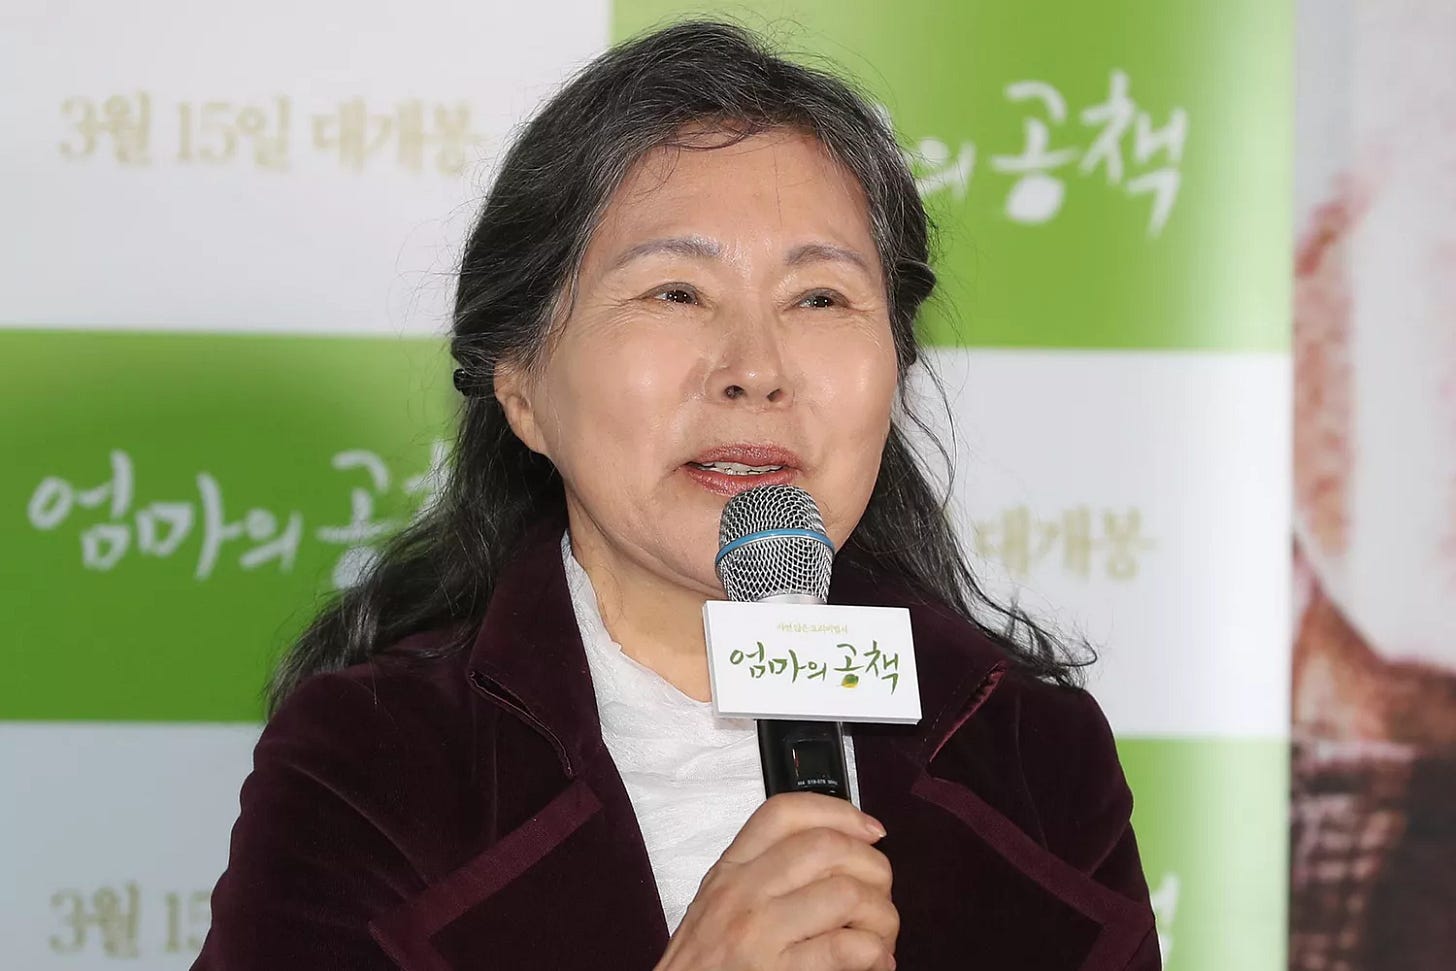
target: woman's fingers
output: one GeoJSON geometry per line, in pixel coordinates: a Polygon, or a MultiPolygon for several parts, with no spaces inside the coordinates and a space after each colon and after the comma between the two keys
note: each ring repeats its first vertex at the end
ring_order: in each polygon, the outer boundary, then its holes
{"type": "Polygon", "coordinates": [[[854,878],[887,896],[892,886],[893,872],[886,856],[861,838],[847,835],[840,830],[821,827],[795,833],[778,842],[744,865],[745,871],[762,886],[767,895],[778,897],[831,875],[838,874],[854,878]]]}
{"type": "Polygon", "coordinates": [[[888,859],[871,845],[884,835],[883,827],[846,801],[812,793],[791,793],[769,798],[749,819],[715,865],[708,871],[658,966],[659,971],[695,971],[707,967],[745,971],[770,968],[799,971],[880,971],[894,966],[893,953],[900,920],[890,897],[892,876],[888,859]]]}
{"type": "Polygon", "coordinates": [[[865,931],[880,940],[891,951],[899,932],[899,914],[887,894],[852,877],[841,874],[833,874],[776,899],[766,930],[767,935],[785,947],[845,927],[865,931]]]}
{"type": "Polygon", "coordinates": [[[893,971],[896,965],[892,952],[881,938],[871,933],[855,928],[843,928],[794,944],[783,953],[780,967],[797,971],[893,971]]]}
{"type": "Polygon", "coordinates": [[[759,856],[772,845],[797,832],[813,829],[832,829],[865,843],[872,843],[885,835],[883,826],[845,800],[816,793],[783,793],[769,798],[755,811],[723,854],[721,858],[731,863],[745,863],[759,856]]]}

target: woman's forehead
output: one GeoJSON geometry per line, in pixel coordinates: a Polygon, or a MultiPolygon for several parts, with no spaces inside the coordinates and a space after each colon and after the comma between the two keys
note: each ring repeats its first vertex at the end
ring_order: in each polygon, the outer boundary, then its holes
{"type": "Polygon", "coordinates": [[[670,142],[653,147],[633,164],[613,198],[636,204],[665,190],[670,194],[681,194],[700,189],[703,183],[722,179],[721,187],[730,188],[743,184],[724,176],[753,177],[759,185],[789,186],[810,183],[824,190],[858,194],[863,203],[863,192],[854,176],[838,161],[818,138],[799,130],[777,128],[746,135],[719,130],[688,131],[675,136],[670,142]]]}
{"type": "Polygon", "coordinates": [[[592,242],[598,259],[616,262],[618,251],[652,238],[695,237],[711,242],[745,242],[741,237],[792,237],[796,246],[814,239],[873,254],[866,195],[855,177],[813,136],[793,130],[777,129],[732,139],[722,131],[693,133],[651,150],[635,164],[611,198],[592,242]]]}

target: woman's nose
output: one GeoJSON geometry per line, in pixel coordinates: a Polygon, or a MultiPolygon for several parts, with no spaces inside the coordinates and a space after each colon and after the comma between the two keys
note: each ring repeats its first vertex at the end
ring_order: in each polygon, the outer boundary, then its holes
{"type": "Polygon", "coordinates": [[[710,396],[716,400],[760,404],[787,405],[792,399],[792,390],[778,333],[778,322],[771,319],[748,321],[740,321],[724,343],[719,363],[710,376],[710,396]]]}

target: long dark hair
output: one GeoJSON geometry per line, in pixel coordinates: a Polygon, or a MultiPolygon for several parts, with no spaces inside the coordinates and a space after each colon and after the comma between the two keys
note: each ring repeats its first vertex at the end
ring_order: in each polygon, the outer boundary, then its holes
{"type": "MultiPolygon", "coordinates": [[[[867,198],[872,233],[882,265],[902,385],[901,412],[924,433],[929,431],[904,400],[905,377],[919,359],[914,320],[936,284],[929,262],[930,226],[912,175],[890,129],[867,100],[834,74],[788,62],[743,27],[717,22],[687,20],[608,50],[577,74],[526,126],[503,160],[463,253],[456,296],[451,347],[464,400],[452,457],[438,501],[389,543],[358,585],[340,594],[307,628],[277,668],[269,693],[270,712],[307,676],[359,662],[422,629],[450,629],[444,652],[462,649],[479,624],[504,563],[531,522],[564,509],[563,485],[552,464],[516,439],[492,390],[493,369],[503,360],[527,367],[540,360],[551,323],[569,314],[577,268],[610,197],[634,162],[655,146],[680,145],[685,126],[723,130],[727,142],[774,128],[811,133],[859,181],[867,198]]],[[[901,427],[888,435],[878,478],[863,516],[842,554],[964,616],[998,642],[1012,661],[1033,676],[1065,684],[1077,684],[1081,661],[1018,609],[995,604],[982,592],[956,540],[944,507],[901,427]]]]}

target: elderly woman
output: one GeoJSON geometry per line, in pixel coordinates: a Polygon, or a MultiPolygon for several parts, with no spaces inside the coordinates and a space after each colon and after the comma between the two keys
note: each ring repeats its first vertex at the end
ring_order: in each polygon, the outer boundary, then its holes
{"type": "Polygon", "coordinates": [[[466,398],[448,484],[440,501],[394,543],[366,579],[316,620],[281,668],[213,908],[213,928],[196,966],[204,969],[451,968],[836,969],[934,968],[1158,968],[1157,937],[1130,823],[1131,802],[1106,721],[1056,644],[1022,616],[999,610],[1014,638],[973,618],[982,598],[938,502],[893,416],[917,353],[913,321],[932,288],[925,213],[893,136],[868,104],[837,79],[775,58],[739,28],[687,22],[603,54],[541,110],[506,157],[462,258],[454,323],[455,382],[466,398]],[[766,482],[797,484],[815,497],[838,550],[830,602],[910,608],[925,718],[916,726],[850,726],[859,805],[807,792],[764,798],[753,723],[713,716],[701,605],[724,596],[713,566],[725,497],[766,482]]]}

